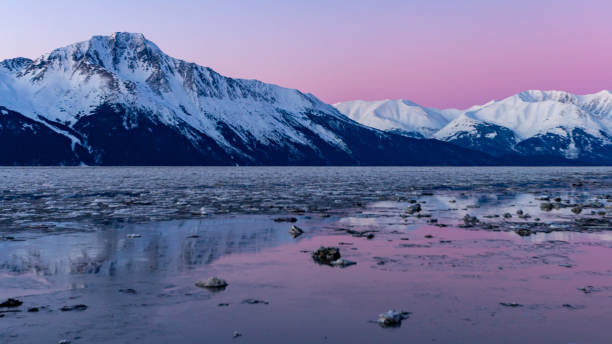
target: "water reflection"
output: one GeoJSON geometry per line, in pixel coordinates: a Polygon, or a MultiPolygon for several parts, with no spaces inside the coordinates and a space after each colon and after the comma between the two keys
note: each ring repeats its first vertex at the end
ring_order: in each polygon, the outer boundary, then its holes
{"type": "MultiPolygon", "coordinates": [[[[239,253],[254,253],[268,247],[294,241],[287,233],[288,227],[287,223],[275,223],[267,216],[244,216],[232,218],[162,222],[143,225],[128,225],[113,229],[90,232],[78,232],[59,235],[23,236],[24,241],[8,241],[0,242],[0,271],[14,276],[24,276],[28,278],[45,278],[49,284],[68,282],[71,275],[89,274],[119,278],[151,278],[156,275],[171,275],[183,272],[198,266],[209,264],[223,256],[239,253]],[[140,234],[140,238],[127,238],[130,233],[140,234]]],[[[10,278],[0,278],[0,289],[7,288],[10,278]]]]}

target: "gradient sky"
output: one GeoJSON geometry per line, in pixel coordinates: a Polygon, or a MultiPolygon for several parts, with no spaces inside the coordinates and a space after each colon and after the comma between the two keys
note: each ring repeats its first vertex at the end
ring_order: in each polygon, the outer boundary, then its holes
{"type": "Polygon", "coordinates": [[[357,99],[409,99],[427,106],[462,108],[505,97],[526,89],[559,89],[582,94],[612,88],[612,0],[511,0],[469,0],[455,1],[433,0],[336,0],[287,1],[283,0],[214,1],[100,0],[76,1],[60,0],[52,1],[2,0],[2,18],[0,22],[0,60],[20,56],[34,58],[55,48],[86,39],[93,35],[120,31],[141,32],[169,55],[210,67],[227,76],[256,79],[310,92],[329,103],[357,99]]]}

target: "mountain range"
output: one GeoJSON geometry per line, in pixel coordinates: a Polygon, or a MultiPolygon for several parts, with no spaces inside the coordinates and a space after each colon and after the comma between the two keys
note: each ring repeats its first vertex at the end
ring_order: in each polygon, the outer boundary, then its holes
{"type": "Polygon", "coordinates": [[[350,119],[312,95],[254,80],[244,80],[225,77],[208,68],[170,57],[141,34],[117,33],[109,36],[94,36],[89,40],[57,49],[36,59],[16,58],[0,62],[0,165],[237,165],[441,165],[486,164],[494,162],[488,155],[436,140],[418,140],[364,126],[350,119]],[[431,151],[432,155],[422,155],[422,151],[431,151]]]}
{"type": "Polygon", "coordinates": [[[587,96],[575,96],[560,92],[530,92],[464,111],[426,108],[407,101],[356,102],[328,105],[310,94],[258,81],[224,77],[210,68],[171,57],[141,34],[119,32],[108,36],[95,36],[88,40],[57,49],[36,59],[18,58],[0,61],[0,165],[475,165],[604,163],[612,161],[610,152],[611,102],[610,92],[587,96]]]}
{"type": "Polygon", "coordinates": [[[546,91],[533,90],[523,92],[499,101],[494,101],[464,110],[451,109],[441,110],[425,107],[407,100],[353,101],[334,104],[337,109],[349,117],[365,125],[387,131],[417,138],[433,138],[471,149],[485,152],[496,157],[520,156],[525,158],[534,157],[543,157],[565,159],[578,163],[607,164],[612,163],[612,92],[605,90],[594,94],[584,95],[576,95],[561,91],[546,91]]]}

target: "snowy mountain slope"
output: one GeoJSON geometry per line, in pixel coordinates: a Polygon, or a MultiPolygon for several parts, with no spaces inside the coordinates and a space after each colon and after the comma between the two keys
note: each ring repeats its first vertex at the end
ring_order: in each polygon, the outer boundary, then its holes
{"type": "Polygon", "coordinates": [[[422,123],[437,123],[428,127],[435,131],[423,137],[431,137],[495,155],[517,154],[522,155],[531,155],[546,154],[572,159],[580,159],[590,161],[612,161],[612,92],[604,91],[589,95],[575,95],[560,91],[537,91],[533,90],[520,93],[499,101],[494,101],[462,111],[450,110],[456,115],[440,127],[438,119],[445,110],[438,110],[428,119],[429,113],[419,110],[423,107],[415,105],[402,111],[391,107],[384,108],[376,107],[379,102],[361,102],[358,109],[350,106],[355,102],[336,104],[336,108],[360,122],[384,130],[402,129],[406,127],[414,128],[415,120],[422,123]],[[391,122],[381,123],[370,118],[398,118],[398,123],[391,122]]]}
{"type": "MultiPolygon", "coordinates": [[[[45,141],[38,136],[43,132],[61,143],[63,153],[57,156],[56,163],[69,164],[78,163],[116,165],[131,164],[196,164],[469,164],[492,163],[488,156],[437,141],[420,141],[366,127],[351,120],[312,95],[254,80],[233,79],[222,76],[211,69],[170,57],[141,34],[117,33],[110,36],[94,36],[89,40],[57,49],[34,60],[19,58],[0,62],[0,104],[5,122],[12,124],[0,127],[0,134],[9,137],[19,130],[19,143],[44,145],[45,141]],[[435,154],[424,156],[418,152],[426,149],[435,154]],[[35,123],[36,129],[23,131],[17,128],[28,128],[35,123]],[[65,146],[73,155],[65,157],[65,146]]],[[[33,147],[22,160],[8,153],[17,146],[8,141],[9,147],[0,148],[0,160],[3,164],[20,163],[51,163],[48,156],[42,161],[33,147]]]]}
{"type": "Polygon", "coordinates": [[[395,130],[416,137],[430,137],[436,132],[461,113],[459,110],[445,110],[443,111],[432,108],[427,108],[407,100],[399,100],[365,101],[358,100],[334,104],[339,111],[354,120],[365,125],[382,130],[395,130]]]}

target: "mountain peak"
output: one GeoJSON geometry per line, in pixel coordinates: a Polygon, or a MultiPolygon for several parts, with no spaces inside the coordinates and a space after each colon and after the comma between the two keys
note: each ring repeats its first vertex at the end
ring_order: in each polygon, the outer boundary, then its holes
{"type": "MultiPolygon", "coordinates": [[[[132,41],[143,42],[147,41],[144,35],[145,34],[140,33],[122,32],[116,32],[110,35],[111,39],[119,41],[132,41]]],[[[96,37],[106,37],[104,36],[93,36],[96,37]]]]}
{"type": "Polygon", "coordinates": [[[538,90],[527,90],[529,91],[524,91],[518,94],[518,96],[522,101],[531,103],[545,101],[550,100],[559,102],[564,103],[576,103],[576,96],[570,93],[564,91],[552,90],[548,91],[538,90]]]}

